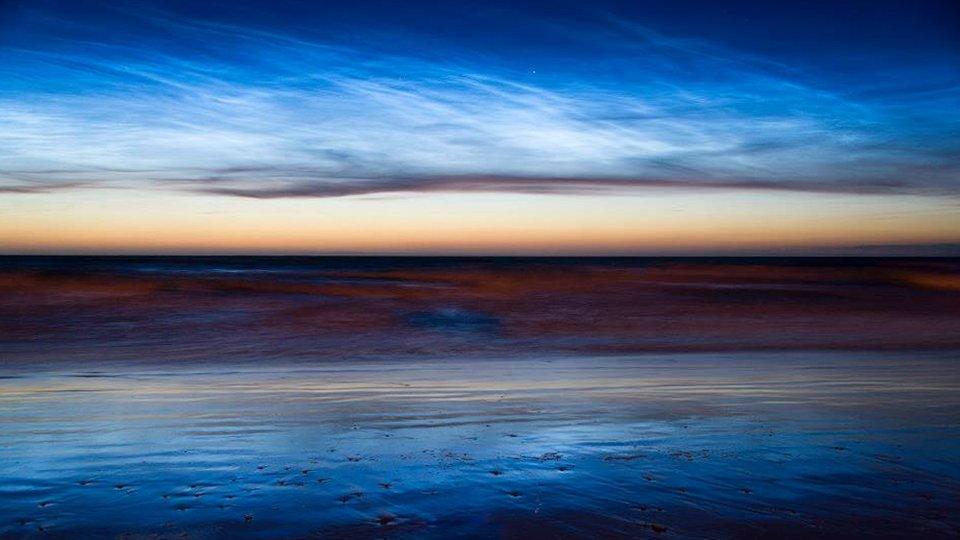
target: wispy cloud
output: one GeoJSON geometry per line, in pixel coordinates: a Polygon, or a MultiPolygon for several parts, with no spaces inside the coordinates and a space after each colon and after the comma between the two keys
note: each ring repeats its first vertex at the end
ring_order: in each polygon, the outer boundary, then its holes
{"type": "Polygon", "coordinates": [[[852,193],[960,193],[960,118],[960,87],[941,86],[842,94],[825,91],[788,66],[702,43],[673,39],[632,24],[612,23],[601,31],[617,36],[595,46],[598,77],[572,71],[535,74],[498,60],[465,55],[439,60],[409,55],[387,55],[355,44],[329,43],[257,28],[172,20],[153,13],[148,20],[173,40],[202,43],[201,54],[105,41],[8,44],[0,52],[0,193],[33,193],[94,184],[136,188],[160,188],[253,198],[346,196],[386,192],[499,191],[534,193],[585,193],[642,188],[795,190],[852,193]],[[924,108],[918,100],[933,93],[937,98],[924,108]]]}
{"type": "Polygon", "coordinates": [[[386,179],[348,178],[293,182],[282,185],[254,185],[247,187],[238,187],[232,182],[223,182],[219,180],[201,181],[191,191],[203,193],[261,199],[301,197],[337,197],[383,193],[468,192],[504,192],[534,194],[597,194],[622,193],[645,189],[782,191],[860,194],[909,193],[913,191],[910,185],[885,180],[837,183],[833,182],[801,181],[786,182],[730,179],[713,181],[698,179],[623,177],[618,178],[577,176],[572,177],[516,176],[482,175],[456,175],[452,176],[393,177],[386,179]]]}

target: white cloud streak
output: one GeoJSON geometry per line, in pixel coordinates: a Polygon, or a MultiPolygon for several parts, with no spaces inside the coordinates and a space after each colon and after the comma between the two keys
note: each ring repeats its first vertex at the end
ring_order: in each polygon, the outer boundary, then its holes
{"type": "MultiPolygon", "coordinates": [[[[706,45],[678,42],[635,27],[627,28],[636,47],[619,47],[603,52],[609,68],[626,70],[621,80],[521,73],[470,57],[439,62],[413,57],[386,57],[361,50],[249,29],[158,20],[173,34],[217,44],[209,54],[192,56],[106,43],[83,43],[69,50],[7,47],[0,50],[5,82],[0,84],[0,193],[31,193],[89,185],[190,190],[238,196],[338,196],[383,191],[474,190],[485,177],[489,190],[554,192],[594,182],[604,189],[685,185],[689,186],[839,191],[944,193],[956,191],[960,160],[946,148],[925,148],[920,140],[897,140],[902,115],[887,103],[859,101],[797,83],[788,70],[706,45]]],[[[950,90],[944,104],[957,101],[950,90]]]]}

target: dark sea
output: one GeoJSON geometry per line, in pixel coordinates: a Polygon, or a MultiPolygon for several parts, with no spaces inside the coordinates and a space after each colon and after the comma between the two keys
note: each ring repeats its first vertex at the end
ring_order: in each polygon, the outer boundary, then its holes
{"type": "Polygon", "coordinates": [[[484,258],[374,257],[10,257],[0,257],[0,538],[960,538],[960,260],[945,258],[484,258]]]}

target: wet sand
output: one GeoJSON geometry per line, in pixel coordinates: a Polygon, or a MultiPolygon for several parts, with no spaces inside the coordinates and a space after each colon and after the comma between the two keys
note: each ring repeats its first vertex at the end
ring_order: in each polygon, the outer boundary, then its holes
{"type": "Polygon", "coordinates": [[[960,371],[956,352],[776,352],[466,359],[240,363],[52,362],[40,367],[17,362],[0,366],[0,537],[220,538],[337,537],[362,538],[544,537],[769,538],[847,537],[864,538],[956,538],[960,531],[960,371]]]}

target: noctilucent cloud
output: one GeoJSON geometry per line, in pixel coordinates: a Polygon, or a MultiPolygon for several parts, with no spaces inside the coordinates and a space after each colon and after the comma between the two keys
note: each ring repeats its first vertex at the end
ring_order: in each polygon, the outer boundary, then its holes
{"type": "MultiPolygon", "coordinates": [[[[645,198],[738,193],[748,198],[767,193],[783,198],[806,194],[956,203],[960,188],[960,5],[944,2],[695,2],[482,2],[472,6],[447,2],[9,2],[0,7],[0,205],[21,214],[76,193],[107,193],[104,204],[149,205],[175,194],[229,206],[227,199],[338,199],[342,204],[363,204],[357,197],[431,197],[451,193],[469,215],[471,197],[482,195],[645,198]]],[[[947,233],[914,239],[949,241],[947,233]]]]}

